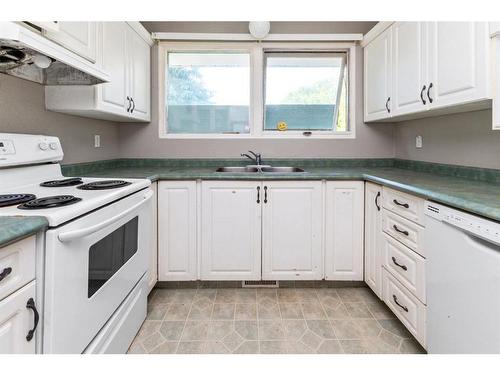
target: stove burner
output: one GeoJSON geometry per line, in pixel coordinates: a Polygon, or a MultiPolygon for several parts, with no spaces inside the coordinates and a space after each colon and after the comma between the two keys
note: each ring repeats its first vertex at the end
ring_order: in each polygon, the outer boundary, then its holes
{"type": "Polygon", "coordinates": [[[18,206],[19,209],[39,209],[52,208],[69,205],[76,203],[82,200],[81,198],[78,198],[71,195],[62,195],[58,196],[52,196],[35,199],[27,202],[18,206]]]}
{"type": "Polygon", "coordinates": [[[120,180],[107,180],[103,181],[97,181],[78,186],[77,188],[83,190],[102,190],[118,188],[126,186],[131,184],[132,183],[120,180]]]}
{"type": "Polygon", "coordinates": [[[36,196],[32,194],[7,194],[3,195],[0,195],[0,207],[11,206],[9,205],[14,205],[30,201],[36,199],[36,196]]]}
{"type": "Polygon", "coordinates": [[[80,178],[69,178],[65,179],[49,181],[48,181],[41,183],[40,186],[45,187],[62,187],[78,185],[83,183],[82,179],[80,178]]]}

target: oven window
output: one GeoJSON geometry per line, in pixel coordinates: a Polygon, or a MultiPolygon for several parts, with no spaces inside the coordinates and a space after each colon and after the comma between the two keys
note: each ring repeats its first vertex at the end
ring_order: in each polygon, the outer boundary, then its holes
{"type": "Polygon", "coordinates": [[[138,245],[138,216],[131,220],[90,247],[89,254],[89,265],[88,296],[89,298],[97,292],[137,251],[138,245]]]}

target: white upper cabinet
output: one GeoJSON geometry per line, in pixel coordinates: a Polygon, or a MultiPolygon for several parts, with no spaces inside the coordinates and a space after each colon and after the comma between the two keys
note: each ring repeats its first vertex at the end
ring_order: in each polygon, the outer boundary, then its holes
{"type": "Polygon", "coordinates": [[[382,186],[368,182],[365,185],[365,229],[364,244],[365,248],[364,267],[364,277],[365,281],[378,297],[382,299],[382,256],[381,252],[382,222],[381,208],[382,202],[382,186]]]}
{"type": "Polygon", "coordinates": [[[263,190],[262,252],[263,256],[262,265],[264,280],[318,280],[323,278],[322,259],[322,226],[323,216],[322,193],[322,181],[264,181],[263,190]]]}
{"type": "Polygon", "coordinates": [[[364,183],[360,181],[328,181],[326,184],[326,216],[325,231],[326,235],[325,250],[325,279],[332,280],[363,280],[363,263],[364,201],[364,183]]]}
{"type": "Polygon", "coordinates": [[[392,35],[390,27],[382,33],[368,45],[364,48],[364,105],[365,121],[372,121],[387,118],[391,116],[391,80],[392,70],[391,66],[392,62],[392,35]]]}
{"type": "Polygon", "coordinates": [[[429,22],[428,27],[429,71],[428,83],[431,87],[428,93],[431,107],[441,107],[463,103],[467,103],[487,98],[489,94],[489,88],[488,81],[490,65],[489,58],[489,33],[488,24],[484,22],[429,22]]]}
{"type": "Polygon", "coordinates": [[[197,280],[197,274],[197,214],[196,181],[159,181],[158,204],[158,238],[159,250],[158,255],[159,281],[180,280],[197,280]]]}
{"type": "Polygon", "coordinates": [[[364,121],[395,121],[486,108],[490,105],[489,99],[491,95],[489,82],[490,72],[490,46],[488,22],[395,22],[365,45],[364,77],[365,99],[364,121]],[[386,109],[382,104],[382,97],[386,97],[386,109]]]}
{"type": "Polygon", "coordinates": [[[201,238],[201,280],[261,280],[261,208],[260,199],[262,199],[261,183],[257,181],[202,181],[201,238]]]}
{"type": "Polygon", "coordinates": [[[97,34],[98,22],[63,22],[59,21],[57,29],[44,29],[43,34],[48,38],[92,62],[96,62],[97,56],[97,34]]]}
{"type": "Polygon", "coordinates": [[[392,90],[392,110],[391,114],[395,116],[424,110],[428,101],[425,97],[427,88],[426,77],[426,66],[425,25],[420,22],[396,22],[392,28],[392,42],[393,46],[392,61],[392,77],[393,81],[392,90]]]}
{"type": "Polygon", "coordinates": [[[151,114],[150,107],[150,48],[152,42],[147,32],[139,23],[115,22],[100,22],[98,26],[98,50],[97,64],[110,75],[110,82],[92,86],[45,86],[45,93],[46,108],[53,111],[106,120],[124,122],[149,122],[151,114]]]}

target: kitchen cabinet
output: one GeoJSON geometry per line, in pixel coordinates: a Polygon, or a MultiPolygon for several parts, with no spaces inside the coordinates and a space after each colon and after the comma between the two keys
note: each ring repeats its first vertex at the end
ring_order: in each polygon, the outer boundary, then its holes
{"type": "Polygon", "coordinates": [[[363,280],[363,250],[364,216],[364,183],[360,181],[327,181],[326,186],[325,245],[325,279],[334,280],[363,280]]]}
{"type": "Polygon", "coordinates": [[[151,117],[150,102],[150,48],[152,41],[148,33],[139,23],[131,22],[101,22],[98,26],[98,53],[97,64],[110,74],[110,82],[92,86],[45,86],[45,103],[48,110],[81,116],[113,121],[128,122],[149,122],[151,117]]]}
{"type": "Polygon", "coordinates": [[[196,181],[159,181],[158,208],[158,244],[159,250],[158,257],[159,281],[197,280],[197,202],[196,181]]]}
{"type": "Polygon", "coordinates": [[[365,251],[364,256],[364,279],[367,284],[379,298],[382,298],[382,259],[381,249],[382,225],[381,204],[382,186],[368,182],[365,183],[365,210],[364,227],[365,231],[364,242],[365,251]]]}
{"type": "Polygon", "coordinates": [[[57,29],[45,28],[43,31],[43,35],[49,39],[57,43],[74,52],[80,56],[92,62],[96,62],[97,58],[97,34],[98,22],[71,22],[59,21],[57,29]]]}
{"type": "Polygon", "coordinates": [[[151,245],[150,264],[149,271],[148,290],[151,291],[157,283],[158,279],[158,183],[154,181],[151,185],[151,189],[154,193],[151,199],[152,201],[152,209],[151,230],[152,234],[151,241],[151,245]]]}
{"type": "Polygon", "coordinates": [[[202,188],[201,231],[201,280],[261,280],[261,222],[263,193],[260,181],[203,181],[201,184],[202,188]]]}
{"type": "Polygon", "coordinates": [[[371,121],[389,118],[391,115],[390,111],[391,107],[392,63],[392,29],[390,28],[384,31],[369,44],[364,49],[364,121],[371,121]]]}
{"type": "Polygon", "coordinates": [[[368,37],[369,42],[365,45],[364,78],[364,121],[398,121],[464,111],[489,108],[491,95],[489,82],[490,72],[490,46],[488,22],[395,22],[375,37],[368,37]],[[384,97],[386,101],[384,109],[383,103],[384,97]]]}
{"type": "Polygon", "coordinates": [[[262,227],[262,279],[267,280],[318,280],[323,278],[322,255],[322,226],[323,216],[322,193],[322,181],[264,181],[263,186],[262,206],[263,210],[262,227]]]}
{"type": "Polygon", "coordinates": [[[35,354],[36,348],[36,341],[35,336],[28,341],[27,336],[29,331],[34,328],[34,311],[26,306],[29,300],[35,301],[35,281],[32,282],[0,301],[0,354],[35,354]]]}

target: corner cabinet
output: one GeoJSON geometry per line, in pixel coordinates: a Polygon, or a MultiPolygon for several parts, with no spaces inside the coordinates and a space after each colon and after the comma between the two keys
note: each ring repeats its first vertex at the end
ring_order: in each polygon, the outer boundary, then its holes
{"type": "Polygon", "coordinates": [[[363,218],[364,214],[364,183],[361,181],[326,181],[325,250],[325,279],[332,280],[342,280],[363,281],[363,232],[364,222],[363,218]]]}
{"type": "Polygon", "coordinates": [[[45,86],[45,103],[48,110],[80,116],[120,122],[149,122],[151,117],[150,110],[150,49],[152,41],[148,33],[139,23],[133,22],[96,22],[97,32],[97,64],[110,75],[110,82],[91,86],[45,86]]]}
{"type": "Polygon", "coordinates": [[[364,51],[364,99],[365,103],[364,114],[364,121],[397,121],[486,108],[490,106],[491,90],[489,80],[490,74],[490,47],[488,23],[484,22],[395,22],[366,44],[364,51]]]}
{"type": "Polygon", "coordinates": [[[364,277],[365,281],[378,297],[382,299],[382,256],[381,252],[382,228],[382,213],[381,209],[382,201],[382,186],[368,182],[365,183],[365,230],[364,243],[365,247],[364,262],[364,277]]]}

